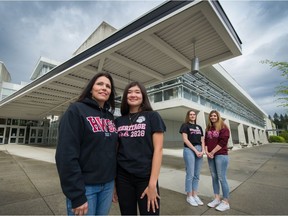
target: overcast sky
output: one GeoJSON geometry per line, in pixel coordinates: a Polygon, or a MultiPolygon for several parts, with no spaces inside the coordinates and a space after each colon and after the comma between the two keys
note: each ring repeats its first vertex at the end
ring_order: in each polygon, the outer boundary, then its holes
{"type": "MultiPolygon", "coordinates": [[[[21,80],[29,83],[31,74],[41,56],[61,62],[65,61],[72,57],[72,53],[82,44],[104,20],[118,30],[154,8],[165,1],[160,0],[156,1],[86,1],[0,1],[0,59],[5,65],[12,77],[12,82],[20,84],[21,80]]],[[[272,116],[275,112],[284,114],[288,111],[279,106],[274,95],[275,89],[284,79],[279,71],[270,69],[269,65],[261,64],[260,61],[267,59],[274,61],[288,61],[288,1],[227,1],[219,0],[242,42],[242,56],[220,63],[236,81],[253,99],[263,111],[272,116]]]]}

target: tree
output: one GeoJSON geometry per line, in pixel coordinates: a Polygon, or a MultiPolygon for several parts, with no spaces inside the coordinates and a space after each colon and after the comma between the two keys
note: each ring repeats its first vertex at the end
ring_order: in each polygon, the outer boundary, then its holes
{"type": "Polygon", "coordinates": [[[280,121],[279,117],[277,113],[274,113],[273,118],[273,122],[276,123],[274,124],[278,126],[279,129],[280,121]]]}
{"type": "Polygon", "coordinates": [[[274,113],[273,117],[274,121],[277,120],[279,120],[279,115],[276,113],[274,113]]]}
{"type": "Polygon", "coordinates": [[[284,129],[285,129],[285,125],[286,125],[284,116],[281,114],[280,115],[280,124],[279,128],[284,129]]]}
{"type": "Polygon", "coordinates": [[[276,96],[280,97],[278,99],[281,103],[282,104],[278,106],[288,107],[288,69],[288,62],[281,62],[267,60],[261,61],[261,63],[270,65],[271,68],[276,68],[277,70],[282,72],[281,77],[282,75],[285,79],[284,81],[280,83],[280,85],[276,87],[275,96],[276,96]]]}

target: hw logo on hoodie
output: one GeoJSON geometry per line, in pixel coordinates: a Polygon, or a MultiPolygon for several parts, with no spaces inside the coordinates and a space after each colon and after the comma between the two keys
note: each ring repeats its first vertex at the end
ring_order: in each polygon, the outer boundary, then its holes
{"type": "Polygon", "coordinates": [[[108,119],[104,119],[99,117],[88,116],[90,117],[86,117],[87,121],[89,122],[93,132],[116,132],[116,129],[115,125],[112,120],[108,119]]]}

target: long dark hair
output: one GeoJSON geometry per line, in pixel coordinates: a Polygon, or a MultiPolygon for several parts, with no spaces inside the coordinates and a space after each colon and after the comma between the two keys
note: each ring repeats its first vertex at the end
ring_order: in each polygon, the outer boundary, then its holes
{"type": "Polygon", "coordinates": [[[129,83],[125,88],[123,93],[121,105],[121,114],[122,116],[130,114],[129,113],[129,106],[127,100],[128,91],[131,87],[138,86],[141,92],[143,100],[140,109],[141,107],[141,111],[153,111],[153,109],[150,103],[147,93],[146,89],[143,85],[136,81],[132,81],[134,82],[129,83]]]}
{"type": "Polygon", "coordinates": [[[108,99],[105,103],[107,103],[110,107],[111,112],[113,113],[115,109],[115,99],[116,93],[113,79],[111,75],[109,73],[105,72],[99,72],[92,78],[84,89],[81,94],[77,100],[79,102],[83,101],[86,98],[92,98],[92,94],[91,91],[93,87],[93,86],[98,78],[103,76],[110,80],[111,84],[111,93],[108,99]]]}

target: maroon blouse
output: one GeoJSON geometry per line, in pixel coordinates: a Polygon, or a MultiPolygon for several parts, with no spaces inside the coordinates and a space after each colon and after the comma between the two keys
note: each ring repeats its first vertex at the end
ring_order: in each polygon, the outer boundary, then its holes
{"type": "Polygon", "coordinates": [[[210,152],[218,145],[222,147],[219,151],[218,151],[213,155],[227,155],[228,153],[228,141],[230,134],[230,132],[228,128],[224,128],[217,132],[213,126],[209,131],[206,131],[205,136],[205,144],[208,148],[208,152],[210,152]]]}

